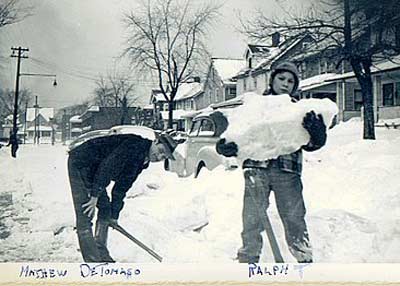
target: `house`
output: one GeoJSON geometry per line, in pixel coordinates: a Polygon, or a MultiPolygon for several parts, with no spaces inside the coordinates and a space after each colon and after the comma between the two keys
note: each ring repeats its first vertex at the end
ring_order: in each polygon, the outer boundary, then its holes
{"type": "MultiPolygon", "coordinates": [[[[203,93],[203,85],[200,81],[200,78],[196,77],[182,83],[179,87],[174,99],[173,106],[173,127],[175,130],[182,131],[186,130],[189,128],[187,119],[186,115],[192,113],[192,111],[197,109],[196,104],[196,98],[203,93]]],[[[166,129],[168,122],[168,103],[161,91],[157,89],[153,89],[151,93],[150,102],[153,106],[154,112],[154,128],[159,129],[166,129]]]]}
{"type": "Polygon", "coordinates": [[[204,92],[195,97],[195,102],[196,110],[202,109],[207,107],[211,104],[222,102],[233,98],[237,96],[236,82],[233,78],[237,73],[245,67],[245,60],[241,59],[225,58],[211,58],[206,78],[204,82],[203,89],[204,92]]]}
{"type": "Polygon", "coordinates": [[[120,107],[107,107],[91,106],[81,115],[79,117],[81,120],[81,125],[82,133],[95,130],[108,129],[114,126],[125,124],[135,124],[136,120],[137,112],[141,109],[137,107],[128,107],[124,113],[123,109],[120,107]]]}
{"type": "Polygon", "coordinates": [[[244,55],[246,63],[246,67],[242,70],[233,78],[237,80],[237,92],[239,95],[250,91],[261,94],[268,88],[270,72],[276,65],[283,61],[288,60],[295,56],[300,54],[304,50],[312,43],[312,36],[308,35],[298,39],[280,41],[280,37],[279,33],[275,33],[272,37],[271,45],[253,45],[249,44],[247,47],[244,55]]]}
{"type": "Polygon", "coordinates": [[[70,133],[69,135],[69,139],[74,139],[81,135],[82,133],[82,120],[80,117],[80,115],[75,115],[69,118],[69,129],[70,133]]]}
{"type": "MultiPolygon", "coordinates": [[[[390,59],[375,62],[371,70],[373,89],[373,95],[375,122],[382,119],[389,119],[400,118],[400,54],[390,59]]],[[[337,93],[337,102],[339,109],[338,120],[345,121],[353,117],[361,117],[362,99],[361,88],[355,77],[354,72],[348,72],[336,76],[327,80],[327,82],[336,85],[337,93]]]]}
{"type": "MultiPolygon", "coordinates": [[[[18,136],[26,143],[54,143],[55,138],[56,134],[56,127],[53,121],[54,117],[54,108],[35,108],[27,108],[25,113],[21,114],[21,116],[18,116],[17,122],[18,130],[18,136]]],[[[9,115],[6,119],[3,127],[5,136],[9,136],[12,129],[13,119],[13,115],[9,115]]]]}

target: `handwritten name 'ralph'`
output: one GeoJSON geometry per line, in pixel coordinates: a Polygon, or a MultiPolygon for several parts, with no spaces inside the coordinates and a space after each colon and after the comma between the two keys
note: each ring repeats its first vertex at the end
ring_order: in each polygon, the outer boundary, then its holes
{"type": "Polygon", "coordinates": [[[270,276],[284,276],[288,274],[289,266],[289,264],[285,264],[271,265],[261,266],[255,263],[251,263],[247,266],[249,267],[249,271],[248,274],[250,279],[253,276],[261,276],[265,275],[270,276]]]}

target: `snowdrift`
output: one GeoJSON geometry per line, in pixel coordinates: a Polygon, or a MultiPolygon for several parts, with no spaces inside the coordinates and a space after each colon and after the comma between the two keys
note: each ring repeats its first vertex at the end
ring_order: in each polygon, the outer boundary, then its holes
{"type": "Polygon", "coordinates": [[[238,159],[241,161],[250,158],[257,160],[264,160],[276,158],[280,155],[289,154],[297,150],[303,145],[307,144],[309,140],[309,135],[302,125],[303,119],[306,113],[313,110],[318,114],[322,114],[326,126],[330,126],[334,116],[338,113],[338,109],[335,103],[328,99],[304,99],[297,102],[292,102],[290,96],[286,94],[273,96],[262,96],[252,92],[244,94],[243,105],[233,109],[225,110],[221,110],[228,120],[229,124],[227,130],[220,136],[228,141],[233,141],[239,146],[238,159]]]}

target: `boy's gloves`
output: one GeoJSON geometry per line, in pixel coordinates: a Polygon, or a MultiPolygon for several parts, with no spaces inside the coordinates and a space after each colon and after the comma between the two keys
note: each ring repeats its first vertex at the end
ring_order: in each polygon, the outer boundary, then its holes
{"type": "Polygon", "coordinates": [[[320,114],[316,115],[314,111],[312,111],[307,113],[303,119],[303,124],[302,122],[303,127],[307,130],[310,135],[310,142],[313,146],[314,148],[312,149],[318,149],[325,145],[327,137],[326,131],[326,127],[323,121],[322,115],[320,114]]]}
{"type": "Polygon", "coordinates": [[[226,143],[226,142],[225,138],[223,138],[218,141],[216,145],[216,149],[217,153],[222,155],[226,157],[232,157],[237,156],[238,151],[238,147],[236,143],[232,142],[226,143]]]}

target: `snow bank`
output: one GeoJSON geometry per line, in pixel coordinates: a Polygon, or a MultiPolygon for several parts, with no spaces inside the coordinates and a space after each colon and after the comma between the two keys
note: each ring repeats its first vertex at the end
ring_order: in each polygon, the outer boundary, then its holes
{"type": "Polygon", "coordinates": [[[318,114],[322,114],[326,126],[330,126],[333,118],[337,113],[338,109],[335,103],[328,99],[305,99],[298,102],[292,102],[289,95],[263,96],[250,92],[245,94],[242,105],[236,108],[227,110],[220,110],[227,116],[229,124],[228,128],[221,136],[229,141],[233,141],[239,146],[238,159],[241,161],[250,158],[257,160],[263,160],[272,159],[284,154],[289,154],[297,150],[303,145],[307,144],[309,140],[309,134],[302,126],[302,122],[306,113],[313,110],[318,114]]]}

